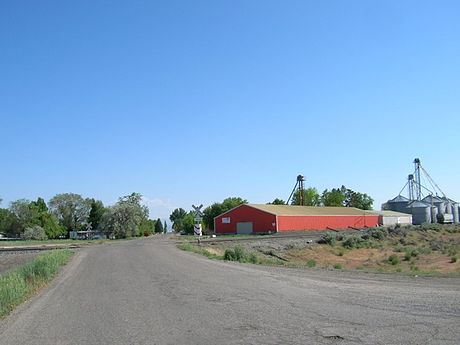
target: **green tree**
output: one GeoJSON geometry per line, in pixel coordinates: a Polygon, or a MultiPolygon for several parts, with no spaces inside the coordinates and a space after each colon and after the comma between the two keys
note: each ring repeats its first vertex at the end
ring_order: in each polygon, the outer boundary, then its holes
{"type": "Polygon", "coordinates": [[[0,209],[0,232],[10,237],[19,237],[24,230],[24,228],[21,224],[19,220],[14,213],[7,209],[0,209]]]}
{"type": "MultiPolygon", "coordinates": [[[[321,198],[316,188],[311,187],[304,190],[304,206],[320,206],[321,204],[321,198]]],[[[291,204],[294,205],[300,205],[301,200],[300,199],[300,191],[298,190],[294,193],[291,204]]]]}
{"type": "Polygon", "coordinates": [[[171,214],[169,218],[172,223],[172,227],[174,231],[179,232],[184,230],[183,226],[183,222],[185,217],[187,213],[184,209],[180,208],[176,208],[171,214]]]}
{"type": "Polygon", "coordinates": [[[49,202],[49,208],[52,214],[55,215],[61,225],[68,231],[83,229],[85,229],[87,224],[88,218],[91,208],[91,203],[89,199],[85,199],[80,195],[72,193],[65,193],[63,194],[59,194],[53,197],[49,202]]]}
{"type": "Polygon", "coordinates": [[[137,236],[140,232],[139,230],[141,225],[148,217],[149,212],[147,207],[145,205],[141,205],[142,196],[138,193],[133,193],[130,195],[121,197],[117,203],[107,209],[103,216],[101,224],[101,230],[108,235],[117,238],[125,238],[137,236]]]}
{"type": "Polygon", "coordinates": [[[91,224],[91,228],[94,229],[98,229],[101,223],[103,216],[106,211],[106,209],[103,204],[100,200],[91,199],[90,206],[90,210],[88,218],[88,223],[91,224]]]}
{"type": "Polygon", "coordinates": [[[341,207],[345,206],[344,205],[345,200],[346,196],[344,195],[340,189],[335,189],[335,188],[330,191],[326,190],[325,190],[322,195],[322,202],[324,206],[341,207]]]}
{"type": "Polygon", "coordinates": [[[208,207],[203,211],[203,220],[207,228],[214,231],[214,218],[219,215],[232,209],[242,204],[248,204],[247,200],[243,199],[239,197],[231,197],[224,199],[223,203],[215,203],[208,207]]]}
{"type": "Polygon", "coordinates": [[[148,236],[153,234],[154,232],[156,221],[154,220],[148,219],[146,219],[142,221],[139,227],[139,236],[148,236]]]}
{"type": "Polygon", "coordinates": [[[15,214],[24,230],[27,227],[35,225],[40,225],[39,218],[39,212],[37,207],[33,203],[25,199],[22,199],[11,202],[10,207],[10,211],[15,214]]]}
{"type": "Polygon", "coordinates": [[[36,226],[42,228],[45,233],[47,238],[57,238],[65,232],[63,228],[59,225],[57,220],[53,215],[49,213],[48,208],[42,198],[38,198],[37,201],[30,201],[22,199],[12,202],[10,208],[11,212],[14,213],[18,222],[18,227],[19,233],[24,232],[26,228],[33,228],[36,226]]]}
{"type": "Polygon", "coordinates": [[[185,234],[192,235],[194,232],[195,219],[195,215],[193,211],[189,211],[185,216],[182,221],[182,230],[185,234]]]}
{"type": "Polygon", "coordinates": [[[373,203],[374,200],[368,195],[364,193],[356,192],[342,185],[340,188],[335,188],[330,191],[326,190],[323,193],[322,197],[322,201],[325,206],[337,206],[352,207],[359,208],[364,210],[368,210],[372,209],[373,203]]]}
{"type": "Polygon", "coordinates": [[[158,218],[155,224],[155,233],[163,233],[163,225],[160,218],[158,218]]]}
{"type": "Polygon", "coordinates": [[[344,186],[342,186],[341,190],[344,194],[345,196],[345,200],[344,202],[345,206],[349,207],[353,207],[365,210],[371,210],[373,205],[373,201],[374,201],[370,196],[364,193],[356,192],[350,189],[348,189],[344,186]]]}
{"type": "Polygon", "coordinates": [[[166,221],[164,221],[163,228],[163,232],[166,233],[167,233],[167,225],[166,221]]]}
{"type": "Polygon", "coordinates": [[[284,205],[287,203],[283,200],[278,198],[275,198],[273,201],[273,202],[267,204],[278,205],[284,205]]]}

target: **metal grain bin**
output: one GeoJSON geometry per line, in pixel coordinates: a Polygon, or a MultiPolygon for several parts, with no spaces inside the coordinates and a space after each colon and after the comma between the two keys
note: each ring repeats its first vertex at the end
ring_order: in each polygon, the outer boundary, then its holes
{"type": "Polygon", "coordinates": [[[454,203],[453,206],[453,221],[456,225],[457,224],[460,222],[459,217],[459,205],[458,203],[454,203]]]}
{"type": "Polygon", "coordinates": [[[408,207],[410,201],[406,198],[403,196],[399,195],[394,198],[390,200],[386,203],[386,207],[390,210],[392,211],[406,213],[410,212],[407,207],[408,207]]]}
{"type": "Polygon", "coordinates": [[[411,209],[413,224],[415,225],[419,225],[425,223],[431,223],[431,204],[428,204],[424,202],[419,201],[415,201],[411,203],[407,206],[411,209]]]}
{"type": "Polygon", "coordinates": [[[437,222],[438,208],[435,206],[431,206],[431,221],[432,223],[436,223],[437,222]]]}
{"type": "Polygon", "coordinates": [[[445,201],[439,197],[438,196],[428,195],[430,196],[425,197],[422,201],[428,204],[436,206],[438,209],[438,214],[444,214],[446,213],[445,206],[445,201]]]}

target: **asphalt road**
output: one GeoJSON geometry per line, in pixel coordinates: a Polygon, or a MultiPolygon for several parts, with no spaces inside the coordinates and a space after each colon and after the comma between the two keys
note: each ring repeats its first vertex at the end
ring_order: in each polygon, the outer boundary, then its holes
{"type": "Polygon", "coordinates": [[[165,238],[156,237],[147,239],[102,245],[81,249],[52,285],[0,323],[0,344],[116,344],[358,344],[460,344],[460,279],[451,279],[402,277],[333,271],[285,269],[214,261],[194,254],[178,250],[165,238]]]}

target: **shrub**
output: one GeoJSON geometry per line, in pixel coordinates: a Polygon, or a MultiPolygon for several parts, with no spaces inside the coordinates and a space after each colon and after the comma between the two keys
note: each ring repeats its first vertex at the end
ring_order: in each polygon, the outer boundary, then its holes
{"type": "Polygon", "coordinates": [[[349,236],[344,239],[343,244],[342,242],[343,247],[351,249],[356,248],[364,241],[361,236],[349,236]]]}
{"type": "Polygon", "coordinates": [[[255,264],[258,264],[259,263],[259,259],[255,253],[251,253],[248,257],[248,262],[255,264]]]}
{"type": "Polygon", "coordinates": [[[418,257],[419,253],[419,251],[415,248],[414,248],[409,247],[405,249],[405,254],[404,259],[405,261],[409,261],[412,257],[418,257]]]}
{"type": "Polygon", "coordinates": [[[21,236],[22,239],[27,240],[44,240],[48,239],[44,229],[37,225],[35,225],[31,227],[27,227],[24,232],[21,236]]]}
{"type": "Polygon", "coordinates": [[[342,269],[342,265],[340,264],[335,264],[333,265],[334,269],[342,269]]]}
{"type": "Polygon", "coordinates": [[[398,265],[400,262],[400,260],[398,256],[393,254],[389,256],[388,261],[391,265],[398,265]]]}
{"type": "Polygon", "coordinates": [[[346,237],[342,243],[342,247],[349,249],[370,248],[378,248],[382,247],[382,245],[371,240],[366,240],[361,237],[362,236],[356,235],[351,235],[353,236],[346,237]]]}
{"type": "Polygon", "coordinates": [[[315,267],[316,265],[316,261],[313,259],[311,259],[307,261],[307,266],[311,268],[315,267]]]}
{"type": "Polygon", "coordinates": [[[450,262],[453,263],[457,262],[457,256],[452,256],[450,262]]]}
{"type": "Polygon", "coordinates": [[[332,232],[327,232],[327,233],[323,235],[321,239],[319,241],[320,244],[327,244],[332,246],[333,245],[336,243],[337,237],[336,233],[332,232]]]}
{"type": "Polygon", "coordinates": [[[381,240],[387,237],[388,235],[388,230],[384,228],[382,228],[378,227],[380,228],[375,228],[368,230],[368,235],[372,238],[379,240],[381,240]]]}
{"type": "Polygon", "coordinates": [[[251,262],[251,260],[257,260],[257,257],[254,255],[251,259],[251,255],[248,256],[245,252],[244,248],[240,246],[236,246],[235,248],[231,249],[226,249],[225,253],[224,254],[224,260],[231,261],[247,262],[247,261],[251,262]]]}

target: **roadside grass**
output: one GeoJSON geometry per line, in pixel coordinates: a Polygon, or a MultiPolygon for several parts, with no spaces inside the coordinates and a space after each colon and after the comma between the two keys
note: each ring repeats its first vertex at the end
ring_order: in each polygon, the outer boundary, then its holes
{"type": "Polygon", "coordinates": [[[179,245],[178,244],[178,248],[185,251],[194,252],[194,253],[202,255],[212,259],[223,259],[223,257],[210,252],[206,249],[193,244],[189,242],[184,242],[179,245]]]}
{"type": "Polygon", "coordinates": [[[276,244],[277,240],[274,236],[275,245],[262,248],[256,239],[253,247],[250,241],[245,242],[244,246],[238,245],[231,241],[221,242],[217,245],[204,242],[200,244],[188,243],[188,250],[216,259],[274,266],[353,270],[359,270],[368,272],[397,273],[412,275],[456,277],[460,276],[460,261],[458,257],[460,250],[460,225],[450,225],[427,224],[422,226],[415,226],[387,228],[372,228],[353,234],[349,234],[337,232],[326,232],[321,240],[317,244],[300,247],[293,246],[285,247],[276,244]]]}
{"type": "Polygon", "coordinates": [[[239,246],[235,246],[234,248],[229,248],[225,250],[222,254],[218,252],[212,252],[212,249],[199,246],[199,245],[188,242],[184,242],[180,244],[179,243],[178,248],[182,250],[191,252],[205,256],[211,259],[214,259],[228,261],[234,261],[244,263],[258,264],[262,265],[273,266],[277,266],[284,265],[283,261],[277,258],[271,257],[267,257],[254,252],[250,252],[246,251],[243,247],[239,246]]]}
{"type": "Polygon", "coordinates": [[[34,293],[53,279],[61,266],[67,263],[73,252],[67,249],[55,250],[40,255],[32,261],[19,267],[12,271],[0,277],[0,317],[6,316],[17,306],[23,302],[34,293]]]}

